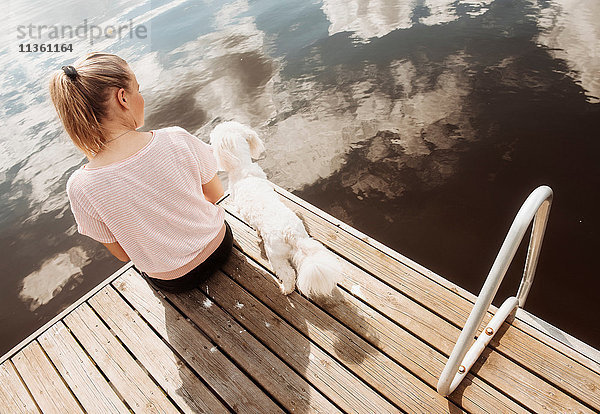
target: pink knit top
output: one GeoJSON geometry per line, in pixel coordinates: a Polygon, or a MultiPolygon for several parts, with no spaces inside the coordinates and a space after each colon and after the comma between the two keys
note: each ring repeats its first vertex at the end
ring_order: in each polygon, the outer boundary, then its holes
{"type": "Polygon", "coordinates": [[[219,246],[225,235],[224,214],[222,207],[214,205],[204,198],[202,185],[207,183],[215,176],[217,168],[211,147],[180,127],[171,127],[152,131],[152,137],[147,145],[126,159],[101,167],[89,168],[85,165],[74,172],[67,181],[67,192],[78,232],[103,243],[118,242],[139,270],[155,278],[170,279],[184,275],[206,259],[219,246]]]}

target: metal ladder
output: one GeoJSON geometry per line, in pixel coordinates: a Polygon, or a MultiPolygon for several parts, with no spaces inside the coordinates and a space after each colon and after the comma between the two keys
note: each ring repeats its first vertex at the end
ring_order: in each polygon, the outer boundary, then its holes
{"type": "Polygon", "coordinates": [[[437,384],[437,390],[439,394],[446,396],[453,392],[464,378],[507,317],[519,307],[523,307],[533,281],[553,197],[553,192],[549,186],[540,186],[532,192],[523,204],[513,222],[477,299],[437,384]],[[482,321],[497,291],[532,220],[533,224],[523,276],[516,296],[510,297],[502,304],[476,341],[472,343],[476,332],[482,321]]]}

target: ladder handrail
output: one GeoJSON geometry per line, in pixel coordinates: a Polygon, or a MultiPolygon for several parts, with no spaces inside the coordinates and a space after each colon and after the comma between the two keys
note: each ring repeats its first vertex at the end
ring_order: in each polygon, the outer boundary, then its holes
{"type": "Polygon", "coordinates": [[[533,191],[522,205],[513,222],[470,314],[439,379],[437,386],[437,390],[441,395],[446,396],[453,392],[469,371],[473,364],[485,348],[504,321],[518,307],[523,307],[533,281],[553,197],[553,192],[549,186],[540,186],[533,191]],[[523,275],[516,297],[509,297],[496,313],[475,343],[471,345],[477,331],[511,263],[529,225],[534,220],[523,275]]]}

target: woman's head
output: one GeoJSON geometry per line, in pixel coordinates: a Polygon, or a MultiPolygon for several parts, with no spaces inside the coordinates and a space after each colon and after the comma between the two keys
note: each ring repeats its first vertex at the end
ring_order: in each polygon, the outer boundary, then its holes
{"type": "Polygon", "coordinates": [[[144,101],[139,92],[139,85],[133,73],[125,61],[116,55],[104,53],[91,53],[75,62],[73,67],[65,67],[54,72],[50,81],[50,95],[59,116],[67,132],[77,147],[83,151],[88,157],[92,157],[102,149],[110,138],[111,129],[120,131],[142,127],[144,117],[144,101]]]}

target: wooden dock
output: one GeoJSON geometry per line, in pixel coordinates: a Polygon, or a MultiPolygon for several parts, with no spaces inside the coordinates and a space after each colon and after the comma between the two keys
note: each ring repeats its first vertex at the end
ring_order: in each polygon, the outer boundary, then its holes
{"type": "MultiPolygon", "coordinates": [[[[435,392],[437,380],[473,305],[474,296],[281,189],[282,199],[303,219],[310,234],[342,258],[345,276],[334,298],[326,301],[309,300],[296,292],[286,297],[279,293],[255,231],[232,214],[226,199],[222,202],[237,243],[233,255],[220,272],[196,290],[180,294],[161,293],[150,287],[130,263],[0,359],[0,412],[88,413],[230,413],[393,413],[524,412],[587,413],[600,412],[600,368],[598,352],[521,310],[511,325],[505,324],[456,391],[446,399],[435,392]]],[[[483,322],[490,320],[494,307],[483,322]]]]}

